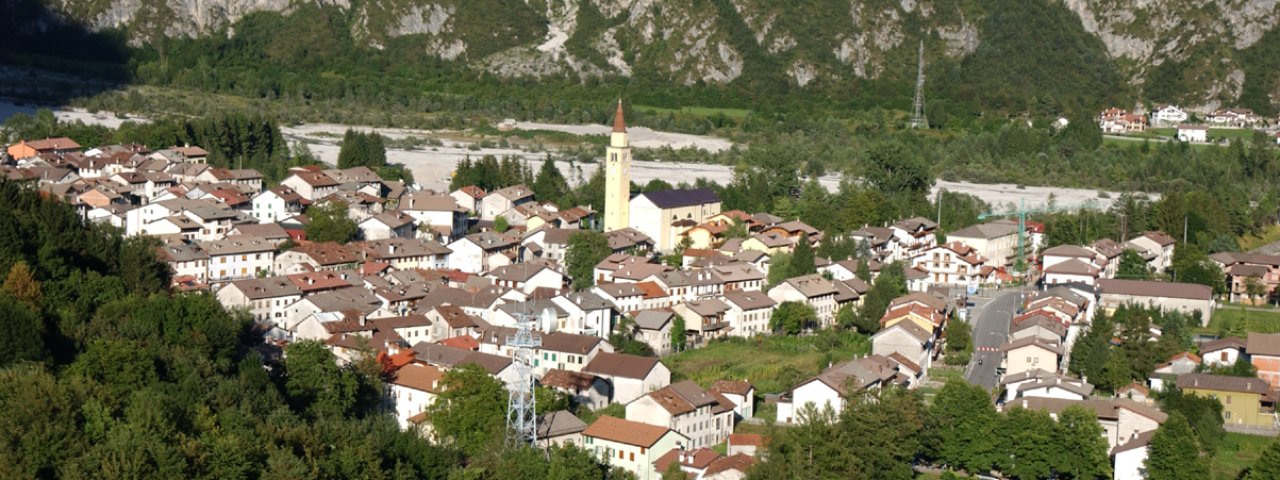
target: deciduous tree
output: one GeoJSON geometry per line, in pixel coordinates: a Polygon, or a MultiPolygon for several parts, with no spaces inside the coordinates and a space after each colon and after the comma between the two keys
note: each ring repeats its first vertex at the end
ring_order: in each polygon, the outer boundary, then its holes
{"type": "Polygon", "coordinates": [[[1157,429],[1149,445],[1146,465],[1148,477],[1152,480],[1201,480],[1209,477],[1208,458],[1201,455],[1201,446],[1186,419],[1181,413],[1172,412],[1165,423],[1157,429]]]}
{"type": "Polygon", "coordinates": [[[602,234],[588,230],[581,230],[570,235],[565,256],[565,262],[574,289],[581,290],[595,286],[594,270],[597,265],[612,253],[606,237],[602,234]]]}
{"type": "Polygon", "coordinates": [[[346,205],[341,202],[331,201],[308,207],[307,214],[309,222],[306,226],[307,239],[313,242],[335,242],[344,244],[355,239],[359,231],[357,224],[348,215],[346,205]]]}

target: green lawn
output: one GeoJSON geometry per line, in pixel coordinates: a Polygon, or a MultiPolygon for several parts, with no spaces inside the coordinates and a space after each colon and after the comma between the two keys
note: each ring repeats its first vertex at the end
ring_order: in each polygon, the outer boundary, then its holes
{"type": "Polygon", "coordinates": [[[740,120],[746,117],[750,112],[750,110],[742,109],[705,107],[683,107],[678,109],[641,105],[633,105],[632,108],[641,111],[649,113],[667,113],[684,114],[705,117],[710,117],[722,114],[728,117],[736,120],[740,120]]]}
{"type": "Polygon", "coordinates": [[[746,379],[754,385],[758,394],[783,392],[797,383],[815,375],[830,362],[839,362],[852,359],[855,354],[867,354],[870,349],[869,340],[864,336],[851,332],[830,332],[809,336],[766,336],[749,339],[735,338],[712,342],[706,347],[690,350],[666,357],[662,360],[673,371],[673,380],[688,379],[705,386],[722,379],[746,379]]]}
{"type": "Polygon", "coordinates": [[[1247,234],[1240,237],[1238,242],[1241,251],[1249,251],[1269,244],[1280,240],[1280,225],[1270,225],[1256,235],[1252,234],[1247,234]]]}
{"type": "Polygon", "coordinates": [[[929,376],[932,380],[943,383],[953,380],[963,380],[964,367],[958,366],[948,366],[936,365],[929,369],[929,376]]]}
{"type": "Polygon", "coordinates": [[[1240,434],[1227,432],[1223,441],[1211,459],[1211,479],[1236,479],[1240,472],[1252,464],[1259,456],[1262,450],[1274,439],[1270,437],[1240,434]]]}
{"type": "Polygon", "coordinates": [[[1257,333],[1280,333],[1280,309],[1272,308],[1262,311],[1242,308],[1240,305],[1223,303],[1214,312],[1209,326],[1198,329],[1198,333],[1217,334],[1225,323],[1230,322],[1238,325],[1242,323],[1245,331],[1257,333]]]}

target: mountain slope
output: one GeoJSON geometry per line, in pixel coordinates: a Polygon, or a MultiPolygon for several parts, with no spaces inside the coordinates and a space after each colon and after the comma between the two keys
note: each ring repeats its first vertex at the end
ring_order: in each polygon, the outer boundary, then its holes
{"type": "MultiPolygon", "coordinates": [[[[628,78],[679,85],[769,85],[771,90],[787,87],[839,89],[865,96],[909,97],[914,77],[917,42],[924,40],[931,78],[962,83],[930,86],[949,93],[991,88],[994,83],[952,70],[967,64],[1006,70],[994,84],[1015,87],[997,103],[1012,104],[1101,92],[1123,104],[1169,101],[1206,109],[1236,103],[1247,89],[1247,105],[1270,113],[1280,93],[1268,69],[1251,68],[1248,59],[1261,57],[1253,47],[1275,30],[1280,19],[1279,0],[1025,0],[816,0],[805,2],[763,0],[46,0],[66,21],[79,23],[94,31],[118,31],[134,46],[158,46],[163,38],[235,37],[238,23],[255,12],[277,12],[283,16],[323,14],[340,17],[344,33],[331,40],[374,51],[411,43],[422,57],[455,62],[459,68],[507,78],[567,77],[585,81],[598,78],[628,78]],[[1037,83],[1078,82],[1074,92],[1037,83]],[[1019,11],[1028,22],[1000,21],[1019,11]]],[[[39,30],[52,21],[20,27],[39,30]]],[[[36,0],[0,0],[2,4],[36,0]]]]}

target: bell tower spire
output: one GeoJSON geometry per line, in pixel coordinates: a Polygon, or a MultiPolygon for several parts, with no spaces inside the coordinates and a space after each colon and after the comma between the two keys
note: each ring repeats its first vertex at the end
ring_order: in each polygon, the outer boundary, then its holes
{"type": "Polygon", "coordinates": [[[610,231],[629,228],[629,215],[630,183],[629,174],[631,155],[624,117],[622,100],[619,98],[614,117],[613,126],[610,136],[610,143],[606,150],[605,218],[604,231],[610,231]]]}

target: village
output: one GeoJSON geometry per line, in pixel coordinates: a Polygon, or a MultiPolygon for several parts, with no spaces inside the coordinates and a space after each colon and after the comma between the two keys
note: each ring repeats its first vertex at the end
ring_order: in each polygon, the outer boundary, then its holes
{"type": "MultiPolygon", "coordinates": [[[[1113,107],[1102,111],[1097,118],[1099,127],[1105,134],[1121,136],[1143,136],[1147,134],[1164,132],[1165,136],[1181,142],[1200,143],[1220,142],[1238,136],[1211,134],[1211,129],[1219,133],[1224,131],[1245,132],[1264,127],[1267,122],[1262,116],[1247,108],[1226,108],[1198,114],[1171,104],[1159,104],[1153,106],[1149,113],[1143,114],[1113,107]]],[[[1271,136],[1276,143],[1280,145],[1280,131],[1271,136]]]]}
{"type": "MultiPolygon", "coordinates": [[[[295,167],[274,187],[256,170],[216,168],[206,162],[209,152],[193,144],[152,151],[138,145],[82,146],[67,138],[25,139],[8,147],[4,175],[74,207],[85,219],[117,227],[126,237],[151,236],[160,242],[157,253],[172,268],[174,291],[208,292],[225,307],[251,317],[266,349],[307,341],[322,342],[343,364],[376,357],[389,375],[383,400],[402,428],[433,436],[426,410],[440,395],[445,372],[473,364],[515,390],[528,379],[568,397],[578,413],[609,410],[588,423],[570,410],[536,411],[534,438],[539,445],[577,445],[643,479],[657,479],[674,464],[696,479],[742,479],[769,440],[744,425],[798,425],[814,410],[840,411],[864,391],[929,386],[949,355],[973,355],[959,366],[968,382],[986,387],[999,410],[1017,407],[1057,414],[1074,405],[1094,413],[1105,434],[1114,479],[1143,479],[1149,441],[1168,417],[1154,400],[1155,393],[1168,387],[1221,401],[1224,426],[1233,431],[1274,435],[1280,428],[1275,409],[1280,385],[1280,333],[1208,338],[1158,364],[1149,379],[1100,393],[1088,378],[1069,373],[1073,349],[1096,319],[1133,306],[1177,313],[1206,328],[1222,302],[1266,305],[1280,283],[1280,256],[1230,251],[1212,255],[1230,292],[1220,297],[1208,286],[1165,278],[1181,240],[1173,232],[1147,231],[1086,244],[1045,247],[1045,224],[1004,215],[943,235],[935,219],[916,217],[846,232],[822,231],[793,218],[721,208],[721,199],[707,189],[675,189],[632,194],[629,173],[631,154],[622,104],[618,104],[606,153],[605,208],[556,204],[537,198],[530,186],[518,184],[488,191],[473,185],[441,193],[382,178],[370,168],[295,167]],[[717,348],[726,339],[798,335],[843,328],[841,311],[861,311],[883,270],[900,267],[906,293],[889,301],[864,354],[833,359],[820,373],[779,391],[757,391],[760,379],[723,377],[701,385],[674,373],[667,360],[688,351],[717,348]],[[357,225],[356,240],[347,243],[309,241],[306,230],[321,209],[336,205],[357,225]],[[820,244],[839,238],[859,244],[859,258],[823,258],[812,254],[820,244]],[[803,274],[769,282],[780,256],[813,260],[803,274]],[[1138,258],[1150,278],[1129,279],[1120,271],[1127,258],[1138,258]],[[947,345],[954,323],[973,331],[965,345],[947,345]],[[587,253],[583,232],[597,232],[607,247],[587,253]],[[615,340],[641,344],[653,355],[625,354],[615,340]],[[1251,364],[1254,376],[1231,376],[1218,369],[1251,364]],[[571,268],[586,255],[598,255],[584,272],[571,268]],[[535,336],[535,347],[516,341],[524,330],[535,336]]],[[[1179,140],[1204,143],[1207,128],[1186,123],[1187,114],[1173,106],[1152,112],[1152,123],[1175,126],[1179,140]]],[[[1131,133],[1145,128],[1147,118],[1109,109],[1099,118],[1105,133],[1131,133]]],[[[1206,117],[1211,124],[1250,127],[1262,121],[1250,112],[1228,110],[1206,117]]],[[[1144,341],[1158,342],[1162,330],[1153,325],[1144,341]]]]}

